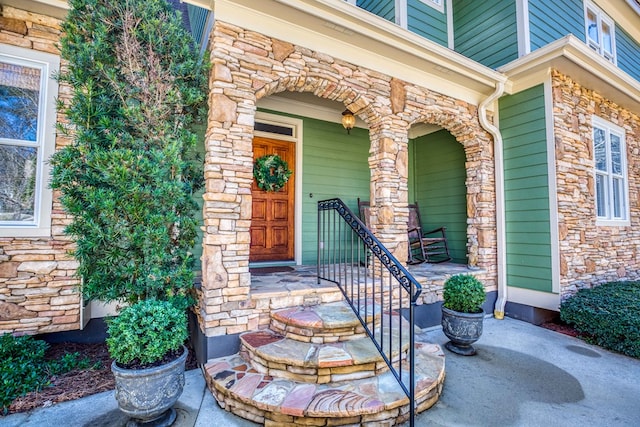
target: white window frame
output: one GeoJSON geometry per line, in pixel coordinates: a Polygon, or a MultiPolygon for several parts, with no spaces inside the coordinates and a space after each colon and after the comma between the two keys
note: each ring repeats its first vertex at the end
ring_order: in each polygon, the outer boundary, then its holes
{"type": "Polygon", "coordinates": [[[620,127],[597,116],[592,116],[592,141],[594,157],[593,159],[594,163],[593,169],[594,177],[594,210],[596,217],[596,225],[613,226],[626,226],[630,225],[630,214],[626,149],[625,130],[620,127]],[[599,171],[596,164],[595,137],[596,128],[605,131],[606,149],[606,171],[599,171]],[[621,170],[620,174],[614,174],[611,170],[611,135],[617,136],[620,140],[621,162],[621,170]],[[621,216],[615,217],[613,213],[613,194],[614,196],[613,186],[614,178],[623,181],[621,193],[621,216]],[[597,179],[599,175],[605,177],[605,216],[598,216],[597,204],[598,192],[597,179]]]}
{"type": "MultiPolygon", "coordinates": [[[[395,0],[394,5],[394,9],[395,23],[404,29],[408,29],[408,0],[395,0]]],[[[445,9],[445,0],[417,0],[420,2],[439,11],[440,13],[444,13],[445,9]]],[[[447,22],[447,27],[449,25],[447,22]]]]}
{"type": "Polygon", "coordinates": [[[394,5],[394,11],[395,23],[401,27],[401,28],[408,29],[408,7],[407,0],[395,0],[394,5]]]}
{"type": "MultiPolygon", "coordinates": [[[[58,94],[58,83],[53,76],[60,70],[60,57],[49,53],[36,51],[9,45],[0,44],[0,61],[40,69],[41,73],[41,81],[38,120],[38,125],[36,141],[33,145],[38,149],[36,172],[37,176],[34,197],[34,222],[0,222],[0,237],[42,237],[51,235],[52,191],[49,186],[50,166],[48,160],[55,150],[56,125],[56,98],[58,94]]],[[[0,145],[17,145],[15,141],[8,139],[0,138],[0,145]]]]}
{"type": "Polygon", "coordinates": [[[591,1],[585,1],[584,6],[585,38],[587,45],[595,51],[601,56],[613,64],[617,64],[615,25],[615,21],[610,17],[591,1]],[[596,22],[598,33],[598,40],[592,39],[589,34],[589,25],[588,14],[590,10],[596,17],[596,22]],[[604,46],[603,37],[603,23],[609,26],[611,39],[611,52],[606,52],[603,47],[604,46]]]}

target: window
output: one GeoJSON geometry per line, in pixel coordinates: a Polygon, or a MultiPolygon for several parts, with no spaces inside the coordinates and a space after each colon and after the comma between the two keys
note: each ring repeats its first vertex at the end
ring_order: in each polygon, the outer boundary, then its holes
{"type": "Polygon", "coordinates": [[[628,197],[626,171],[625,140],[624,130],[606,121],[594,116],[593,121],[593,136],[595,172],[596,208],[597,220],[610,222],[615,221],[628,221],[629,217],[628,208],[628,197]]]}
{"type": "Polygon", "coordinates": [[[0,56],[0,236],[6,237],[17,236],[45,236],[50,234],[51,191],[48,187],[49,168],[46,161],[53,151],[55,144],[55,96],[57,96],[57,83],[51,76],[59,67],[59,57],[49,54],[11,46],[2,45],[2,52],[0,56]]]}
{"type": "Polygon", "coordinates": [[[444,13],[444,5],[443,0],[419,0],[423,3],[434,8],[439,11],[439,12],[444,13]]]}
{"type": "Polygon", "coordinates": [[[614,64],[616,63],[615,46],[615,24],[608,16],[592,3],[587,2],[585,12],[586,37],[588,45],[606,59],[614,64]]]}

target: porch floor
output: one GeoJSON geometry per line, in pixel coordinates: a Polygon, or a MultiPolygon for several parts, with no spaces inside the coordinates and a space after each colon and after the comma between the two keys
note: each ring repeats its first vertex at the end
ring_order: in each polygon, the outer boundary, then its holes
{"type": "MultiPolygon", "coordinates": [[[[317,265],[295,265],[284,271],[279,268],[274,268],[272,273],[265,269],[258,273],[252,273],[251,280],[251,294],[255,298],[278,295],[283,296],[297,295],[310,292],[321,293],[339,292],[336,285],[331,282],[324,280],[317,281],[317,265]]],[[[477,274],[484,271],[470,268],[466,265],[447,262],[437,264],[425,263],[407,266],[407,269],[423,287],[423,295],[429,299],[428,294],[438,294],[441,290],[445,280],[449,277],[456,274],[477,274]]],[[[435,302],[437,299],[436,295],[431,296],[436,297],[434,301],[422,301],[426,303],[435,302]]]]}

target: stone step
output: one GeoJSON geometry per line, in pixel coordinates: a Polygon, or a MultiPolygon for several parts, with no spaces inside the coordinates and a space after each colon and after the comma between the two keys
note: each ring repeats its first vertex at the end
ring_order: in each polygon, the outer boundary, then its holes
{"type": "MultiPolygon", "coordinates": [[[[302,383],[291,379],[278,378],[256,370],[238,354],[212,360],[204,366],[205,377],[209,388],[221,407],[239,416],[267,426],[335,425],[392,426],[408,420],[409,401],[392,373],[388,371],[373,377],[321,384],[302,383]]],[[[418,412],[424,411],[436,403],[441,393],[445,374],[444,367],[444,355],[439,345],[417,341],[415,345],[415,399],[418,412]]],[[[403,376],[406,384],[409,371],[407,364],[403,361],[403,376]]]]}
{"type": "MultiPolygon", "coordinates": [[[[334,343],[322,343],[304,342],[282,336],[270,330],[243,333],[240,337],[242,357],[258,372],[275,377],[310,383],[325,383],[343,381],[372,377],[388,370],[388,366],[371,339],[366,336],[334,343]]],[[[404,359],[409,348],[409,326],[407,321],[397,314],[391,317],[391,326],[374,331],[376,337],[381,342],[387,358],[393,362],[404,359]],[[403,348],[399,348],[400,321],[403,325],[402,332],[403,348]]]]}
{"type": "MultiPolygon", "coordinates": [[[[362,338],[367,336],[363,326],[350,307],[346,302],[339,302],[329,303],[305,307],[296,307],[275,311],[271,313],[270,329],[275,332],[285,337],[303,342],[322,343],[336,342],[362,338]]],[[[360,313],[367,313],[362,315],[370,328],[377,327],[380,320],[380,307],[373,304],[363,304],[360,308],[360,313]]]]}

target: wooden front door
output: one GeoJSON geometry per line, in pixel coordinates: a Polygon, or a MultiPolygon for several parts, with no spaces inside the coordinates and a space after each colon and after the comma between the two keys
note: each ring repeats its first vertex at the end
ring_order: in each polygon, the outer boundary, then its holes
{"type": "Polygon", "coordinates": [[[278,191],[270,192],[260,189],[254,179],[252,186],[252,215],[250,231],[250,262],[277,261],[289,261],[294,259],[294,217],[295,143],[260,137],[255,137],[253,141],[253,152],[254,160],[265,155],[277,154],[286,161],[289,169],[294,172],[283,188],[278,191]]]}

